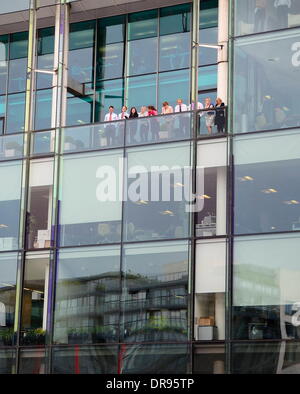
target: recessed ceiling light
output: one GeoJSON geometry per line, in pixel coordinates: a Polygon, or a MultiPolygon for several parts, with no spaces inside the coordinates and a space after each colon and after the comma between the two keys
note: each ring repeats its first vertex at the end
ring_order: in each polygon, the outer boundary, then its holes
{"type": "Polygon", "coordinates": [[[268,194],[275,193],[279,192],[277,190],[273,188],[268,188],[270,189],[264,189],[263,188],[262,193],[268,194]]]}

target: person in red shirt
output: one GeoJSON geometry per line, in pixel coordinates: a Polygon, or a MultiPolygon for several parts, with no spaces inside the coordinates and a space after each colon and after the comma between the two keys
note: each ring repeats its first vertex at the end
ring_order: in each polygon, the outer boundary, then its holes
{"type": "MultiPolygon", "coordinates": [[[[159,138],[159,123],[157,119],[155,118],[150,120],[150,130],[152,135],[152,139],[153,141],[157,141],[159,138]]],[[[150,105],[149,107],[148,105],[148,114],[150,117],[158,115],[158,112],[154,106],[150,105]]]]}

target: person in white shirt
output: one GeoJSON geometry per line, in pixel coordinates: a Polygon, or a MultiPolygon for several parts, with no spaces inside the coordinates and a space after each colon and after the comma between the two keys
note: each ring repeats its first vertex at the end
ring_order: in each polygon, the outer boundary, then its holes
{"type": "Polygon", "coordinates": [[[128,115],[127,108],[128,110],[127,106],[123,106],[122,109],[122,111],[119,115],[119,119],[128,119],[129,117],[129,113],[128,115]]]}
{"type": "MultiPolygon", "coordinates": [[[[111,123],[105,127],[105,133],[107,138],[107,142],[108,146],[115,144],[116,138],[116,126],[111,123]]],[[[114,113],[114,107],[112,106],[109,107],[109,111],[105,116],[104,121],[107,122],[112,122],[118,120],[119,120],[118,114],[114,113]]]]}
{"type": "Polygon", "coordinates": [[[180,98],[178,99],[177,100],[177,105],[175,107],[175,111],[173,112],[183,112],[188,111],[188,106],[185,104],[184,104],[182,99],[180,98]]]}
{"type": "MultiPolygon", "coordinates": [[[[182,137],[182,136],[186,137],[190,135],[190,116],[185,115],[181,115],[179,118],[179,122],[180,136],[178,137],[182,137]]],[[[189,107],[185,104],[184,104],[182,99],[178,97],[177,101],[177,105],[175,107],[175,111],[173,112],[178,113],[185,112],[189,111],[189,107]]]]}

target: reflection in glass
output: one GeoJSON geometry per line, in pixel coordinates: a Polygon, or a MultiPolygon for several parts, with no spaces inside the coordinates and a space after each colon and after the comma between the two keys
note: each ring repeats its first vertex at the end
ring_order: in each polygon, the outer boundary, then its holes
{"type": "Polygon", "coordinates": [[[151,345],[150,344],[146,345],[137,344],[124,347],[124,350],[120,373],[125,374],[186,374],[187,372],[188,359],[190,350],[188,345],[180,344],[167,344],[159,345],[155,344],[151,345]]]}
{"type": "Polygon", "coordinates": [[[189,243],[185,242],[174,242],[170,243],[128,245],[124,247],[123,264],[124,275],[122,300],[123,318],[122,326],[124,341],[129,343],[140,342],[183,342],[188,340],[188,320],[187,316],[188,298],[189,243]]]}
{"type": "Polygon", "coordinates": [[[66,125],[71,125],[89,123],[93,123],[93,96],[88,95],[76,96],[70,94],[67,100],[67,114],[66,125]]]}
{"type": "Polygon", "coordinates": [[[148,38],[141,40],[136,40],[128,42],[128,69],[127,76],[135,75],[144,74],[156,72],[157,68],[157,58],[158,42],[158,38],[148,38]]]}
{"type": "Polygon", "coordinates": [[[300,342],[288,342],[278,342],[248,343],[249,344],[237,343],[232,346],[232,373],[237,374],[300,374],[300,342]]]}
{"type": "Polygon", "coordinates": [[[27,62],[27,58],[19,58],[17,59],[11,59],[9,62],[9,76],[8,91],[9,93],[20,92],[25,91],[26,83],[27,62]]]}
{"type": "Polygon", "coordinates": [[[234,142],[235,160],[235,194],[234,198],[235,202],[234,230],[236,234],[246,234],[287,231],[296,231],[300,229],[300,188],[299,184],[300,144],[299,131],[295,130],[288,133],[280,132],[266,133],[240,137],[234,142]]]}
{"type": "Polygon", "coordinates": [[[18,158],[22,158],[23,154],[23,147],[24,135],[25,134],[21,133],[20,134],[6,135],[2,135],[0,138],[0,160],[14,159],[18,158]]]}
{"type": "Polygon", "coordinates": [[[16,364],[15,366],[16,361],[16,357],[15,350],[6,349],[2,349],[1,351],[0,349],[0,375],[5,374],[15,374],[16,372],[16,364]]]}
{"type": "MultiPolygon", "coordinates": [[[[199,65],[202,66],[210,64],[216,64],[217,62],[217,50],[212,48],[199,47],[199,65]]],[[[218,30],[217,26],[212,28],[206,29],[201,29],[200,32],[200,37],[201,43],[205,44],[209,44],[216,45],[218,42],[218,30]]]]}
{"type": "Polygon", "coordinates": [[[97,80],[118,78],[122,77],[123,71],[123,63],[124,43],[115,43],[114,44],[106,45],[99,47],[98,53],[97,66],[97,80]]]}
{"type": "Polygon", "coordinates": [[[214,345],[205,346],[201,346],[195,345],[193,351],[193,369],[194,367],[193,374],[225,374],[225,365],[226,359],[225,352],[225,348],[224,344],[216,344],[214,345]]]}
{"type": "Polygon", "coordinates": [[[32,134],[32,155],[36,155],[48,153],[53,153],[54,151],[55,130],[51,130],[53,131],[48,131],[36,132],[32,134]]]}
{"type": "Polygon", "coordinates": [[[182,98],[184,104],[189,102],[190,80],[190,72],[187,68],[187,70],[183,70],[164,73],[159,73],[159,98],[158,109],[160,112],[163,102],[166,101],[174,108],[177,103],[177,98],[182,98]]]}
{"type": "Polygon", "coordinates": [[[128,19],[128,40],[135,40],[145,38],[143,39],[157,36],[158,28],[158,10],[151,10],[149,11],[144,11],[142,12],[129,14],[128,19]]]}
{"type": "Polygon", "coordinates": [[[295,83],[299,76],[298,48],[297,43],[300,37],[300,29],[268,34],[236,40],[235,51],[234,106],[234,129],[235,133],[285,128],[300,125],[300,107],[298,97],[298,87],[295,83]]]}
{"type": "Polygon", "coordinates": [[[149,147],[132,148],[127,150],[128,166],[127,176],[128,188],[128,198],[125,202],[124,211],[124,236],[127,241],[138,241],[156,239],[181,238],[189,236],[189,215],[187,207],[189,204],[186,198],[188,199],[190,180],[190,174],[183,171],[185,166],[190,166],[190,143],[179,143],[170,145],[160,145],[149,147]]]}
{"type": "Polygon", "coordinates": [[[160,36],[171,34],[190,32],[191,18],[190,16],[191,8],[190,4],[183,4],[183,5],[161,8],[160,11],[160,36]]]}
{"type": "Polygon", "coordinates": [[[300,339],[299,314],[299,251],[299,234],[287,234],[275,235],[268,235],[252,236],[236,238],[234,242],[233,315],[233,338],[247,340],[280,339],[300,339]]]}
{"type": "Polygon", "coordinates": [[[96,153],[75,155],[68,155],[63,158],[62,175],[62,186],[60,200],[60,244],[66,246],[72,246],[120,242],[121,232],[121,203],[119,187],[122,177],[122,172],[119,167],[119,161],[122,156],[122,152],[118,150],[112,151],[101,151],[96,153]],[[106,177],[105,166],[111,166],[117,179],[113,179],[113,195],[107,196],[107,185],[102,178],[106,177]]]}
{"type": "Polygon", "coordinates": [[[114,43],[119,43],[124,41],[124,36],[125,16],[121,15],[107,18],[102,18],[98,20],[98,42],[100,47],[114,43]]]}
{"type": "Polygon", "coordinates": [[[188,68],[190,65],[190,33],[183,33],[174,35],[164,36],[160,38],[159,67],[160,71],[176,70],[177,69],[188,68]]]}
{"type": "Polygon", "coordinates": [[[218,24],[218,1],[220,0],[211,0],[207,1],[201,1],[200,6],[200,29],[204,29],[212,27],[216,27],[218,24]]]}
{"type": "Polygon", "coordinates": [[[60,252],[59,257],[55,307],[55,320],[54,339],[55,343],[81,344],[90,343],[95,343],[114,342],[118,340],[119,332],[120,288],[120,246],[112,247],[93,248],[79,249],[68,249],[60,252]]]}
{"type": "Polygon", "coordinates": [[[21,334],[21,345],[44,345],[45,341],[47,313],[48,295],[49,267],[50,263],[48,254],[27,254],[25,261],[24,280],[23,284],[22,307],[21,334]]]}
{"type": "MultiPolygon", "coordinates": [[[[16,299],[16,282],[18,263],[18,253],[6,253],[0,255],[0,274],[1,278],[0,285],[0,346],[11,346],[13,343],[15,338],[14,333],[15,309],[16,299]]],[[[0,368],[1,370],[1,363],[0,368]]]]}
{"type": "Polygon", "coordinates": [[[122,79],[117,80],[99,82],[98,80],[96,90],[96,98],[95,121],[98,122],[103,122],[106,114],[110,105],[114,105],[115,113],[119,114],[124,103],[124,83],[122,79]]]}
{"type": "Polygon", "coordinates": [[[62,347],[53,349],[53,360],[52,373],[57,374],[116,374],[118,371],[118,346],[99,346],[97,347],[86,347],[64,348],[62,347]]]}
{"type": "MultiPolygon", "coordinates": [[[[38,30],[38,34],[37,51],[38,52],[37,67],[38,69],[47,70],[52,70],[54,62],[53,54],[54,50],[54,27],[49,27],[51,28],[46,28],[38,30]]],[[[48,88],[52,87],[52,82],[53,76],[47,74],[37,73],[36,78],[37,82],[37,89],[48,88]]]]}
{"type": "Polygon", "coordinates": [[[204,90],[215,89],[217,86],[217,67],[218,66],[215,65],[211,66],[199,67],[199,71],[198,90],[202,91],[204,90]]]}
{"type": "Polygon", "coordinates": [[[234,4],[235,10],[235,35],[242,35],[275,30],[276,29],[282,29],[294,27],[300,25],[300,11],[298,1],[284,1],[266,0],[258,2],[254,0],[243,2],[235,0],[234,4]]]}
{"type": "Polygon", "coordinates": [[[126,83],[127,81],[127,92],[128,108],[135,107],[139,110],[142,105],[152,105],[156,106],[156,90],[157,78],[156,74],[151,74],[153,75],[148,75],[135,77],[127,78],[126,83]]]}
{"type": "Polygon", "coordinates": [[[13,250],[18,249],[19,231],[20,206],[21,192],[21,185],[22,163],[21,161],[13,161],[11,162],[4,162],[0,164],[0,185],[1,183],[0,193],[0,250],[13,250]]]}
{"type": "Polygon", "coordinates": [[[20,131],[24,131],[25,103],[25,93],[21,93],[17,94],[7,95],[7,110],[6,133],[14,133],[20,131]]]}
{"type": "Polygon", "coordinates": [[[43,349],[39,349],[35,348],[36,349],[31,349],[21,350],[20,352],[19,369],[19,373],[22,374],[45,374],[46,372],[46,367],[45,352],[43,349]]]}

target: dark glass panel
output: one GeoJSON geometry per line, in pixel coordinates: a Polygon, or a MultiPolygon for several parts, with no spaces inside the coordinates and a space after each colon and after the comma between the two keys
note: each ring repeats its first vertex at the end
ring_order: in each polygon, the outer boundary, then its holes
{"type": "Polygon", "coordinates": [[[54,27],[48,27],[50,28],[46,28],[38,30],[38,35],[37,50],[38,56],[54,53],[54,36],[55,32],[54,27]]]}
{"type": "Polygon", "coordinates": [[[47,373],[46,368],[46,363],[45,350],[41,349],[35,349],[37,348],[33,349],[20,350],[19,369],[19,373],[22,374],[43,374],[47,373]]]}
{"type": "Polygon", "coordinates": [[[12,59],[27,58],[28,42],[28,32],[22,32],[18,33],[14,33],[10,35],[10,46],[9,57],[10,61],[12,59]]]}
{"type": "Polygon", "coordinates": [[[73,96],[68,97],[67,102],[67,117],[66,124],[69,125],[83,124],[87,123],[88,124],[93,122],[93,96],[85,95],[87,96],[73,96]]]}
{"type": "Polygon", "coordinates": [[[165,35],[179,33],[189,32],[191,25],[191,4],[184,4],[177,6],[162,8],[160,11],[160,36],[165,35]]]}
{"type": "Polygon", "coordinates": [[[0,375],[3,374],[15,374],[16,372],[16,357],[15,350],[5,349],[7,350],[0,350],[0,375]]]}
{"type": "Polygon", "coordinates": [[[121,16],[116,16],[108,18],[103,18],[98,20],[98,35],[99,47],[115,43],[119,43],[124,41],[125,35],[124,33],[125,29],[125,15],[119,15],[121,16]]]}
{"type": "Polygon", "coordinates": [[[57,374],[116,374],[118,371],[118,346],[102,346],[100,347],[88,347],[54,348],[53,353],[53,360],[52,373],[57,374]]]}
{"type": "Polygon", "coordinates": [[[74,23],[70,25],[69,51],[72,51],[78,49],[87,48],[91,48],[94,46],[95,36],[95,29],[96,21],[91,21],[74,23]]]}
{"type": "Polygon", "coordinates": [[[213,345],[201,346],[196,345],[193,349],[193,374],[225,374],[225,365],[226,359],[225,352],[225,348],[224,344],[217,344],[213,345]]]}
{"type": "Polygon", "coordinates": [[[218,24],[218,0],[206,0],[200,2],[200,28],[203,29],[212,27],[216,27],[218,24]]]}
{"type": "Polygon", "coordinates": [[[148,11],[145,11],[137,13],[129,14],[128,19],[128,40],[135,40],[144,38],[156,37],[158,33],[158,10],[152,10],[148,11]]]}

